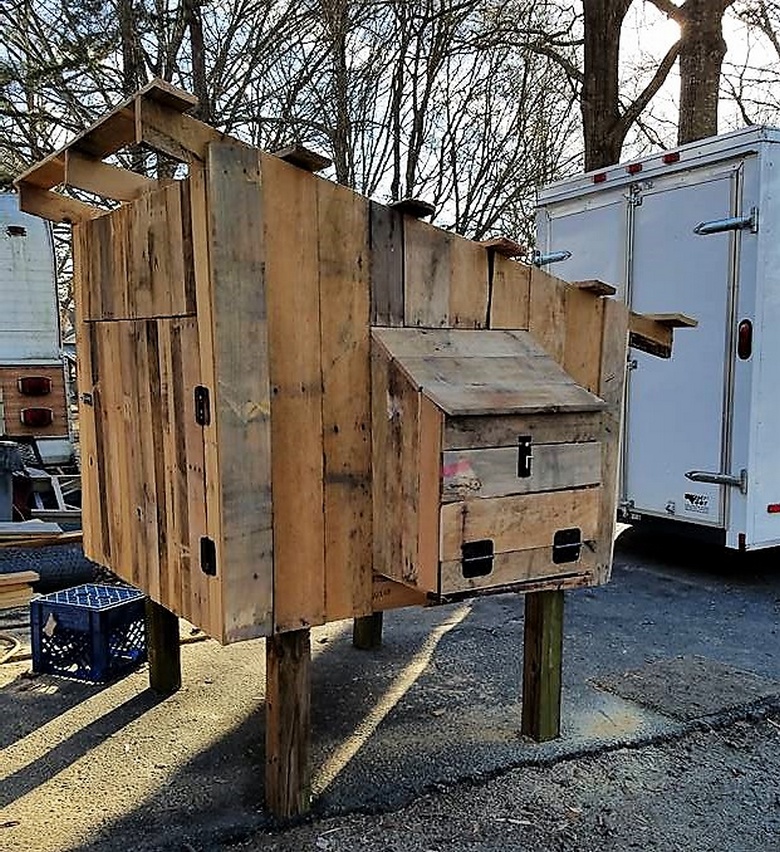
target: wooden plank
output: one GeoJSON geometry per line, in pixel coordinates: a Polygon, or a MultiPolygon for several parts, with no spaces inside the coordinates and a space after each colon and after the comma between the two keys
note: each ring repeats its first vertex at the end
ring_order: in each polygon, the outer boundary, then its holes
{"type": "Polygon", "coordinates": [[[310,741],[311,667],[310,630],[302,629],[270,636],[266,641],[266,754],[265,795],[267,808],[277,817],[285,818],[299,815],[309,810],[311,786],[309,763],[310,741]]]}
{"type": "Polygon", "coordinates": [[[409,197],[394,202],[390,205],[393,209],[403,214],[408,217],[421,218],[435,215],[436,209],[434,205],[420,198],[409,197]]]}
{"type": "Polygon", "coordinates": [[[591,293],[598,296],[613,296],[617,294],[617,288],[611,285],[596,279],[590,279],[571,282],[568,282],[570,287],[591,293]]]}
{"type": "Polygon", "coordinates": [[[353,646],[358,649],[363,650],[374,650],[381,647],[382,641],[383,611],[378,611],[365,616],[355,618],[353,624],[353,646]]]}
{"type": "Polygon", "coordinates": [[[505,236],[501,236],[481,241],[480,240],[479,244],[496,255],[512,259],[524,256],[527,252],[527,247],[505,236]]]}
{"type": "Polygon", "coordinates": [[[56,223],[74,224],[103,216],[107,211],[49,190],[40,188],[26,182],[17,182],[19,193],[19,205],[21,210],[56,223]]]}
{"type": "Polygon", "coordinates": [[[529,330],[537,341],[556,363],[563,365],[566,333],[565,313],[566,285],[558,279],[533,266],[530,275],[529,320],[529,330]]]}
{"type": "Polygon", "coordinates": [[[38,582],[40,577],[39,573],[32,571],[18,571],[2,574],[0,574],[0,588],[4,588],[12,586],[26,586],[38,582]]]}
{"type": "Polygon", "coordinates": [[[313,173],[329,168],[332,164],[332,160],[299,144],[294,144],[273,152],[273,155],[297,167],[313,173]]]}
{"type": "Polygon", "coordinates": [[[518,437],[522,435],[530,436],[535,444],[573,443],[599,440],[601,432],[601,417],[590,413],[559,413],[552,416],[548,415],[514,416],[510,415],[497,417],[490,416],[447,418],[445,422],[444,450],[463,450],[492,447],[517,447],[518,437]]]}
{"type": "MultiPolygon", "coordinates": [[[[275,256],[290,247],[284,242],[276,252],[267,251],[276,234],[264,233],[264,224],[271,220],[290,225],[281,207],[274,216],[264,217],[263,182],[273,198],[273,176],[261,176],[257,150],[222,143],[209,146],[208,156],[209,258],[213,305],[214,360],[219,382],[210,389],[212,414],[217,425],[221,526],[213,531],[217,541],[221,538],[222,548],[216,568],[222,590],[225,626],[222,637],[229,642],[270,631],[274,588],[274,522],[271,497],[271,443],[269,359],[274,347],[269,345],[270,281],[280,274],[274,267],[275,256]]],[[[288,446],[296,443],[298,429],[306,430],[308,424],[286,421],[288,446]]],[[[297,289],[288,286],[295,277],[283,277],[284,298],[292,298],[297,289]]],[[[278,522],[283,525],[289,517],[278,503],[278,522]]],[[[280,441],[280,461],[285,459],[285,445],[280,441]]],[[[287,339],[284,343],[294,346],[299,338],[287,339]]],[[[296,477],[296,489],[306,479],[296,477]]],[[[283,551],[275,555],[281,560],[288,556],[283,551]]],[[[292,317],[301,319],[290,304],[292,317]]],[[[300,382],[308,381],[308,376],[300,375],[300,382]]],[[[294,264],[297,258],[293,256],[286,262],[294,264]]],[[[295,233],[296,222],[287,238],[295,233]]],[[[268,209],[276,209],[272,199],[268,209]]]]}
{"type": "Polygon", "coordinates": [[[441,530],[440,557],[442,562],[461,560],[462,545],[466,542],[492,539],[495,553],[523,550],[551,546],[554,534],[559,528],[580,528],[583,540],[595,540],[597,532],[601,496],[599,487],[574,490],[466,501],[443,505],[441,511],[441,530]]]}
{"type": "Polygon", "coordinates": [[[449,325],[451,263],[450,252],[454,236],[427,223],[406,217],[404,224],[404,324],[408,326],[441,327],[449,325]]]}
{"type": "Polygon", "coordinates": [[[146,636],[149,665],[149,676],[150,688],[160,695],[169,695],[179,690],[181,686],[181,659],[178,618],[175,614],[147,597],[145,604],[146,610],[145,614],[146,636]]]}
{"type": "Polygon", "coordinates": [[[263,236],[268,309],[269,351],[272,398],[274,577],[274,629],[285,630],[322,623],[325,618],[325,525],[323,515],[323,419],[320,287],[318,256],[317,178],[270,155],[261,155],[265,215],[263,236]]]}
{"type": "Polygon", "coordinates": [[[620,451],[626,372],[626,357],[629,321],[629,311],[623,303],[609,299],[605,304],[602,337],[601,370],[599,394],[608,404],[609,408],[604,414],[604,436],[602,444],[602,484],[598,536],[597,563],[597,582],[607,582],[611,572],[618,494],[620,451]]]}
{"type": "Polygon", "coordinates": [[[322,411],[324,459],[325,583],[325,614],[328,621],[371,612],[371,573],[372,551],[370,364],[369,319],[370,307],[368,201],[345,188],[325,181],[317,181],[317,222],[319,269],[321,352],[322,366],[322,411]]]}
{"type": "Polygon", "coordinates": [[[132,201],[140,195],[156,187],[156,181],[128,170],[104,163],[99,159],[87,156],[74,150],[70,150],[65,153],[65,159],[63,181],[65,185],[92,192],[104,197],[120,201],[132,201]]]}
{"type": "Polygon", "coordinates": [[[441,490],[442,441],[444,418],[440,411],[427,399],[421,395],[419,406],[419,444],[418,467],[419,471],[418,490],[418,556],[417,585],[432,592],[438,590],[438,556],[441,490]]]}
{"type": "MultiPolygon", "coordinates": [[[[374,328],[371,336],[378,341],[391,356],[403,360],[410,357],[439,356],[485,358],[491,356],[519,356],[550,361],[548,357],[527,332],[470,330],[462,329],[388,328],[374,328]]],[[[552,372],[559,373],[554,367],[552,372]]]]}
{"type": "Polygon", "coordinates": [[[372,606],[375,611],[382,611],[412,606],[425,606],[429,601],[427,593],[421,590],[401,583],[385,576],[374,573],[372,581],[372,606]]]}
{"type": "Polygon", "coordinates": [[[449,322],[453,327],[472,328],[485,328],[488,324],[488,294],[489,286],[488,263],[488,252],[479,244],[456,235],[450,235],[449,259],[450,267],[449,302],[448,314],[449,322]]]}
{"type": "Polygon", "coordinates": [[[560,734],[564,591],[544,591],[526,595],[525,602],[523,687],[521,733],[539,742],[557,738],[560,734]]]}
{"type": "Polygon", "coordinates": [[[399,212],[379,203],[371,201],[369,207],[371,252],[370,259],[371,299],[371,321],[373,325],[384,326],[402,326],[404,322],[404,216],[399,212]]]}
{"type": "Polygon", "coordinates": [[[698,320],[681,313],[656,313],[654,314],[643,314],[646,318],[656,323],[672,328],[694,328],[698,326],[698,320]]]}
{"type": "Polygon", "coordinates": [[[600,484],[601,478],[601,445],[597,442],[583,443],[532,444],[531,476],[518,477],[518,446],[444,452],[442,467],[442,503],[475,498],[488,498],[518,494],[563,490],[600,484]]]}
{"type": "Polygon", "coordinates": [[[209,125],[199,121],[191,116],[184,114],[147,98],[137,98],[135,108],[135,142],[146,146],[182,162],[189,163],[195,160],[205,161],[210,143],[227,142],[237,147],[242,145],[239,141],[220,133],[209,125]]]}
{"type": "Polygon", "coordinates": [[[526,550],[499,553],[494,556],[492,571],[488,575],[475,577],[464,577],[461,560],[441,562],[440,573],[440,594],[445,597],[456,593],[494,588],[506,588],[516,584],[526,584],[533,581],[541,581],[547,578],[557,578],[575,573],[584,576],[591,576],[595,568],[595,542],[591,541],[583,544],[579,559],[575,562],[555,564],[552,559],[552,550],[550,546],[526,550]]]}
{"type": "Polygon", "coordinates": [[[631,311],[629,315],[629,341],[631,346],[661,358],[671,358],[673,338],[673,327],[656,322],[647,316],[631,311]]]}
{"type": "Polygon", "coordinates": [[[496,254],[492,259],[490,311],[489,326],[493,329],[529,329],[529,314],[531,267],[508,259],[496,254]]]}
{"type": "Polygon", "coordinates": [[[594,393],[598,392],[601,350],[601,333],[605,300],[589,290],[568,287],[565,294],[565,335],[563,365],[567,373],[582,386],[594,393]]]}

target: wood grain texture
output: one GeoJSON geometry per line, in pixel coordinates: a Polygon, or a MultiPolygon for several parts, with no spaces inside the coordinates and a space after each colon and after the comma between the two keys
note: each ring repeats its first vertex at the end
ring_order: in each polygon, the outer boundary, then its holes
{"type": "Polygon", "coordinates": [[[419,447],[418,468],[419,472],[418,531],[418,564],[416,585],[430,591],[436,591],[438,587],[439,508],[441,500],[442,441],[444,421],[442,413],[425,396],[420,396],[419,417],[419,447]]]}
{"type": "Polygon", "coordinates": [[[267,806],[276,817],[285,818],[299,815],[309,810],[311,781],[309,765],[311,710],[311,664],[310,633],[307,628],[271,636],[266,641],[266,750],[265,797],[267,806]]]}
{"type": "Polygon", "coordinates": [[[598,530],[601,490],[596,487],[575,490],[466,501],[444,505],[441,510],[441,529],[440,558],[442,562],[461,560],[462,556],[462,545],[467,542],[489,539],[493,541],[495,553],[532,549],[551,546],[555,531],[564,528],[580,528],[583,540],[595,540],[598,530]]]}
{"type": "Polygon", "coordinates": [[[325,614],[325,541],[322,433],[323,423],[321,324],[317,246],[318,221],[316,179],[309,174],[272,156],[261,155],[264,208],[264,279],[267,287],[269,347],[272,393],[271,431],[273,448],[274,630],[290,630],[324,622],[325,614]]]}
{"type": "Polygon", "coordinates": [[[497,329],[529,329],[529,315],[531,267],[507,258],[495,253],[492,258],[490,328],[497,329]]]}
{"type": "Polygon", "coordinates": [[[590,290],[567,287],[565,297],[566,320],[563,365],[568,374],[582,386],[594,393],[598,394],[601,363],[601,342],[605,299],[600,297],[590,290]]]}
{"type": "Polygon", "coordinates": [[[444,450],[460,450],[493,447],[517,447],[518,437],[522,435],[530,436],[535,444],[549,444],[594,441],[599,440],[602,427],[600,417],[589,412],[581,413],[559,413],[553,416],[543,414],[526,416],[520,415],[461,417],[446,418],[444,434],[444,450]]]}
{"type": "Polygon", "coordinates": [[[546,547],[495,554],[492,571],[488,575],[468,578],[463,576],[462,564],[460,560],[449,561],[441,563],[440,574],[440,592],[444,596],[459,592],[474,591],[496,587],[505,588],[514,584],[521,584],[555,577],[568,576],[574,573],[584,575],[592,575],[596,561],[594,552],[595,542],[591,541],[583,545],[579,559],[575,562],[557,564],[552,561],[552,547],[546,547]]]}
{"type": "Polygon", "coordinates": [[[148,597],[145,603],[145,620],[149,666],[149,681],[151,689],[161,695],[169,695],[179,690],[181,686],[181,657],[178,619],[176,615],[148,597]]]}
{"type": "Polygon", "coordinates": [[[531,476],[518,477],[518,446],[444,452],[442,466],[442,503],[476,498],[488,498],[520,494],[571,489],[599,484],[601,480],[601,445],[597,442],[584,443],[532,444],[531,476]]]}
{"type": "Polygon", "coordinates": [[[564,600],[564,591],[549,590],[526,595],[525,600],[523,684],[522,715],[521,733],[539,742],[557,738],[560,734],[564,600]]]}
{"type": "Polygon", "coordinates": [[[372,517],[369,309],[369,261],[368,204],[365,199],[344,188],[326,181],[317,181],[317,205],[322,375],[322,412],[324,469],[325,567],[325,613],[327,621],[371,613],[372,517]]]}
{"type": "Polygon", "coordinates": [[[450,251],[454,236],[420,220],[406,217],[404,221],[404,324],[408,326],[441,327],[449,325],[451,265],[450,251]]]}
{"type": "Polygon", "coordinates": [[[476,242],[452,234],[449,249],[450,277],[448,318],[452,328],[485,328],[487,324],[489,284],[488,275],[488,251],[476,242]]]}
{"type": "Polygon", "coordinates": [[[212,293],[214,363],[219,382],[212,389],[212,416],[216,420],[219,460],[221,564],[217,564],[225,618],[223,636],[228,642],[270,632],[273,602],[275,546],[273,524],[278,513],[285,524],[283,499],[272,510],[271,489],[272,461],[272,434],[269,367],[271,356],[269,317],[273,310],[269,279],[275,278],[288,293],[295,293],[289,269],[278,269],[278,256],[290,247],[283,237],[276,252],[268,251],[268,245],[278,235],[266,233],[265,226],[270,220],[287,222],[280,198],[277,217],[264,216],[267,190],[256,150],[219,142],[208,149],[209,264],[212,293]]]}
{"type": "Polygon", "coordinates": [[[404,216],[398,211],[384,205],[369,201],[370,236],[371,324],[379,326],[402,326],[404,321],[404,216]]]}
{"type": "Polygon", "coordinates": [[[529,307],[529,330],[535,339],[557,364],[563,365],[566,333],[566,284],[536,267],[531,267],[530,276],[529,307]]]}

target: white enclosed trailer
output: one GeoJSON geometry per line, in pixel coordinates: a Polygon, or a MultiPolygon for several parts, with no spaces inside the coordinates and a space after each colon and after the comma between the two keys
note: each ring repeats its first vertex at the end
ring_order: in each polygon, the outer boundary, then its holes
{"type": "Polygon", "coordinates": [[[560,257],[554,272],[567,280],[599,279],[614,285],[635,311],[652,314],[677,312],[697,318],[699,327],[676,337],[671,364],[631,349],[628,364],[627,412],[623,449],[620,511],[627,520],[665,518],[706,531],[729,547],[751,550],[780,544],[780,131],[755,127],[704,140],[626,164],[617,165],[550,185],[539,191],[537,207],[537,262],[544,263],[560,257]]]}
{"type": "Polygon", "coordinates": [[[0,436],[22,441],[34,441],[43,462],[56,465],[71,462],[73,453],[70,435],[63,353],[60,340],[60,326],[52,235],[48,223],[20,211],[17,194],[0,191],[0,436]]]}

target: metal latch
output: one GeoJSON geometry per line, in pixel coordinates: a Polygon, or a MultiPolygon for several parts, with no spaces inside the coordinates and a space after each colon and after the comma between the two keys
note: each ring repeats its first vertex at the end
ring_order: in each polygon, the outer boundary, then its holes
{"type": "Polygon", "coordinates": [[[532,471],[532,440],[531,436],[519,436],[518,441],[518,455],[517,476],[520,478],[530,478],[532,471]]]}
{"type": "Polygon", "coordinates": [[[746,469],[742,469],[738,477],[727,473],[717,472],[711,472],[696,470],[686,472],[685,477],[691,481],[719,485],[725,485],[739,488],[741,494],[747,494],[748,484],[748,475],[746,469]]]}
{"type": "Polygon", "coordinates": [[[197,424],[203,426],[208,426],[210,423],[210,396],[208,388],[201,386],[195,386],[194,391],[195,419],[197,424]]]}
{"type": "Polygon", "coordinates": [[[532,254],[531,263],[535,266],[540,267],[554,263],[561,262],[567,260],[572,256],[571,252],[566,250],[543,253],[537,250],[532,254]]]}
{"type": "Polygon", "coordinates": [[[749,215],[736,216],[700,223],[694,228],[694,232],[698,235],[708,235],[741,230],[748,230],[752,233],[758,233],[758,208],[753,206],[749,215]]]}

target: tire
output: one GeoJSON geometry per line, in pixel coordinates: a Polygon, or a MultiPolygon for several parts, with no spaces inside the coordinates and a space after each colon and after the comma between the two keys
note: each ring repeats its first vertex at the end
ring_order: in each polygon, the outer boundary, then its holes
{"type": "Polygon", "coordinates": [[[34,586],[35,592],[45,592],[54,591],[94,581],[100,569],[98,565],[85,557],[81,544],[59,545],[36,548],[14,548],[0,549],[0,575],[20,571],[36,571],[41,578],[34,586]]]}

